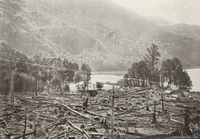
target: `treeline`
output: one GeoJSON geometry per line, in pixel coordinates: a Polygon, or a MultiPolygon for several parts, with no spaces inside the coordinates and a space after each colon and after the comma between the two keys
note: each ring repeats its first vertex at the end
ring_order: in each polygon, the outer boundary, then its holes
{"type": "Polygon", "coordinates": [[[179,86],[179,88],[185,89],[192,86],[192,82],[189,76],[186,71],[185,72],[183,68],[180,60],[176,57],[162,61],[162,65],[160,69],[156,68],[156,66],[159,61],[161,56],[159,50],[158,51],[158,46],[153,43],[152,43],[151,47],[147,49],[147,53],[143,56],[143,60],[136,62],[133,63],[130,69],[128,69],[128,73],[124,75],[125,81],[125,86],[132,86],[130,85],[137,86],[144,86],[142,87],[148,86],[154,84],[156,84],[163,88],[164,81],[165,82],[167,82],[167,87],[168,87],[172,84],[179,86]]]}
{"type": "Polygon", "coordinates": [[[65,59],[58,58],[48,58],[40,54],[36,54],[31,57],[26,56],[25,54],[9,46],[5,42],[1,42],[0,47],[0,93],[7,93],[11,91],[16,92],[35,92],[44,90],[44,86],[50,86],[55,89],[61,89],[63,85],[67,86],[69,92],[69,86],[66,85],[70,82],[74,82],[85,81],[87,85],[90,79],[91,71],[89,66],[83,63],[79,71],[79,64],[71,62],[65,59]]]}

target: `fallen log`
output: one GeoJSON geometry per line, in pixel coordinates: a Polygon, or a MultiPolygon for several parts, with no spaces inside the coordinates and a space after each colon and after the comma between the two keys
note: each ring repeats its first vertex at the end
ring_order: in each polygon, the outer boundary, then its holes
{"type": "Polygon", "coordinates": [[[119,129],[117,130],[126,134],[138,136],[142,137],[143,136],[147,136],[141,133],[137,133],[123,130],[119,129]]]}
{"type": "Polygon", "coordinates": [[[88,139],[91,139],[88,133],[83,130],[81,130],[81,129],[77,127],[69,121],[66,122],[72,127],[77,130],[82,134],[88,139]]]}
{"type": "MultiPolygon", "coordinates": [[[[107,115],[102,115],[91,112],[87,111],[87,113],[92,115],[95,116],[101,117],[105,117],[107,115]]],[[[114,119],[117,120],[122,121],[126,121],[124,119],[115,117],[114,119]]],[[[107,116],[107,118],[111,118],[111,116],[107,116]]]]}
{"type": "Polygon", "coordinates": [[[87,134],[97,136],[104,136],[104,134],[102,133],[94,132],[90,132],[87,134]]]}
{"type": "Polygon", "coordinates": [[[33,113],[42,117],[49,118],[55,120],[57,118],[53,117],[43,114],[41,114],[35,111],[32,111],[33,113]]]}
{"type": "Polygon", "coordinates": [[[132,105],[129,109],[121,113],[115,114],[115,116],[123,115],[130,111],[132,109],[132,105]]]}
{"type": "Polygon", "coordinates": [[[122,139],[121,136],[120,132],[117,130],[115,131],[117,132],[120,139],[122,139]]]}
{"type": "Polygon", "coordinates": [[[59,104],[60,102],[62,106],[66,108],[70,111],[84,118],[88,119],[92,121],[92,117],[88,115],[85,115],[76,111],[69,107],[64,104],[65,103],[59,100],[55,99],[53,99],[59,102],[59,104]]]}
{"type": "Polygon", "coordinates": [[[170,119],[168,119],[176,123],[183,125],[183,123],[179,122],[179,121],[174,119],[170,117],[170,119]]]}
{"type": "Polygon", "coordinates": [[[25,134],[26,135],[21,135],[17,137],[11,138],[14,139],[19,139],[25,136],[25,137],[30,135],[35,133],[34,132],[34,131],[30,132],[25,134]]]}

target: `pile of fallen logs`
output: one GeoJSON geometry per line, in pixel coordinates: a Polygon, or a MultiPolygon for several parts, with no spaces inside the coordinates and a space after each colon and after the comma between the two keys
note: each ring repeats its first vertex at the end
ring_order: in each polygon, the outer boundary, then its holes
{"type": "Polygon", "coordinates": [[[106,138],[110,136],[115,136],[115,138],[121,138],[125,136],[144,138],[148,136],[175,136],[173,135],[182,136],[191,136],[195,137],[199,136],[199,112],[198,108],[200,101],[192,101],[187,103],[184,101],[165,101],[165,97],[163,96],[161,91],[157,92],[150,89],[143,89],[139,90],[122,90],[98,91],[97,95],[92,96],[86,93],[82,95],[78,94],[62,94],[54,93],[36,96],[26,95],[15,95],[15,102],[13,103],[9,101],[9,96],[5,96],[1,95],[0,102],[1,107],[0,112],[0,138],[5,139],[10,138],[14,139],[27,138],[47,139],[62,138],[68,139],[73,138],[79,139],[80,138],[85,139],[106,138]]]}

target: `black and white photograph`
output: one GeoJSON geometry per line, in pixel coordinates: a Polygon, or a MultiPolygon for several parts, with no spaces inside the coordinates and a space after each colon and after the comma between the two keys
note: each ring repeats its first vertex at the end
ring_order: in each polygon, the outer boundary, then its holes
{"type": "Polygon", "coordinates": [[[200,0],[0,0],[0,139],[137,139],[200,139],[200,11],[200,0]]]}

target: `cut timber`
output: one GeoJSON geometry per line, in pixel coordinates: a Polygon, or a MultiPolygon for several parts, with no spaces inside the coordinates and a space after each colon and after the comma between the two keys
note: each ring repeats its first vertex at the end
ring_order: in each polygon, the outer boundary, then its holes
{"type": "Polygon", "coordinates": [[[117,130],[115,131],[117,132],[120,139],[122,139],[120,132],[117,130]]]}
{"type": "Polygon", "coordinates": [[[128,131],[125,131],[121,129],[118,129],[118,131],[119,131],[126,134],[130,135],[141,136],[147,136],[141,133],[132,132],[128,131]]]}
{"type": "Polygon", "coordinates": [[[42,116],[40,117],[45,117],[46,119],[46,117],[51,119],[54,120],[57,118],[53,117],[52,117],[48,115],[41,113],[35,112],[37,111],[31,111],[37,115],[42,116]]]}
{"type": "Polygon", "coordinates": [[[19,139],[23,137],[24,136],[28,136],[34,134],[34,132],[28,132],[30,133],[25,133],[27,134],[23,135],[17,137],[11,138],[14,139],[19,139]]]}
{"type": "Polygon", "coordinates": [[[170,120],[176,123],[183,125],[183,123],[179,122],[179,121],[174,119],[170,117],[170,120]]]}
{"type": "Polygon", "coordinates": [[[77,130],[81,133],[85,135],[84,136],[88,139],[91,139],[89,135],[87,135],[89,134],[77,127],[69,121],[66,122],[72,127],[77,130]]]}
{"type": "Polygon", "coordinates": [[[115,114],[115,116],[118,116],[123,115],[130,111],[133,107],[131,106],[129,109],[121,113],[115,114]]]}
{"type": "MultiPolygon", "coordinates": [[[[94,113],[94,112],[87,111],[86,113],[90,114],[91,115],[101,117],[105,117],[106,115],[107,114],[102,114],[102,115],[94,113]]],[[[114,117],[115,120],[124,121],[126,121],[124,119],[120,118],[118,118],[114,117]]],[[[106,116],[109,118],[111,118],[111,116],[106,116]]],[[[118,114],[117,116],[119,116],[118,114]]]]}
{"type": "Polygon", "coordinates": [[[64,104],[65,103],[59,100],[55,99],[53,99],[61,103],[62,106],[66,108],[70,111],[84,118],[88,119],[92,121],[92,117],[89,115],[85,115],[74,110],[64,104]]]}

